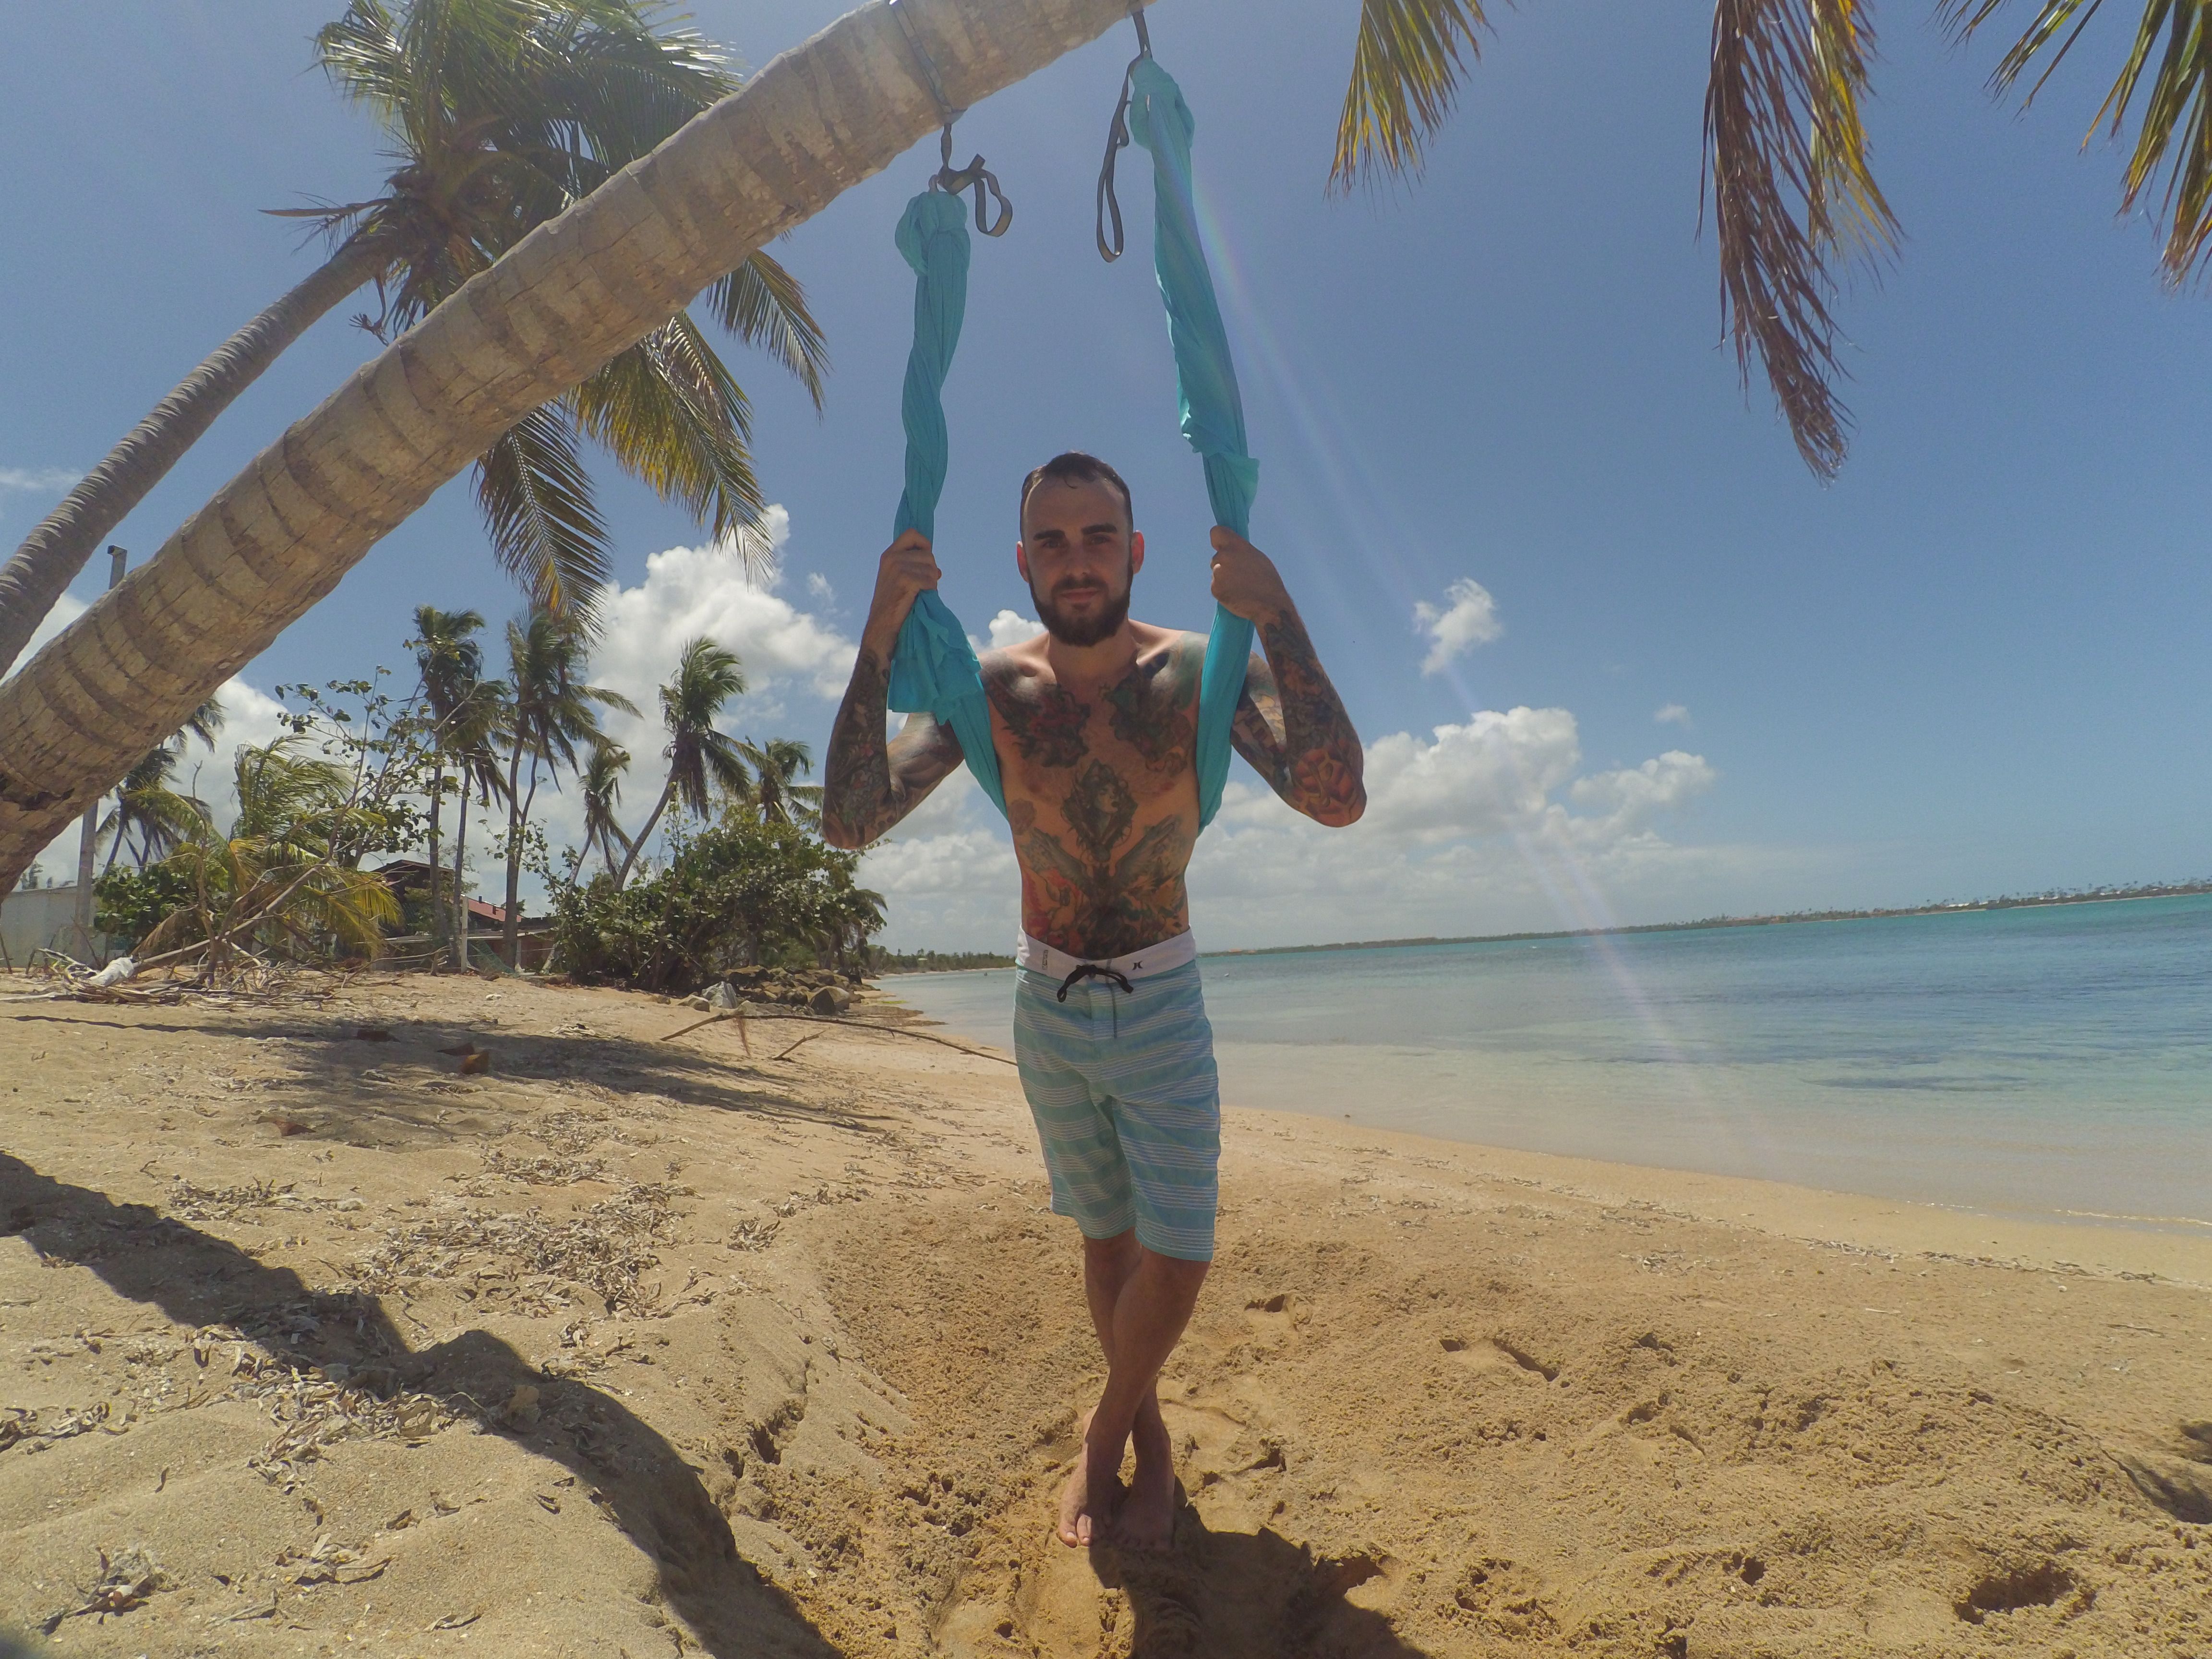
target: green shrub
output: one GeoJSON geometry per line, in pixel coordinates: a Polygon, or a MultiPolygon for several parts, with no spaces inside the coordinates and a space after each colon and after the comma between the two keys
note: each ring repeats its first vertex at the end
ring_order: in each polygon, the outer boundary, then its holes
{"type": "Polygon", "coordinates": [[[556,879],[550,885],[556,965],[585,982],[617,981],[653,992],[684,994],[739,967],[804,963],[852,968],[864,963],[866,939],[883,926],[880,896],[854,885],[858,854],[832,848],[791,825],[729,818],[680,842],[669,867],[620,891],[605,873],[583,884],[556,879]]]}
{"type": "Polygon", "coordinates": [[[193,904],[196,896],[191,875],[178,866],[164,861],[141,869],[112,868],[94,883],[95,930],[118,946],[130,950],[173,913],[193,904]]]}

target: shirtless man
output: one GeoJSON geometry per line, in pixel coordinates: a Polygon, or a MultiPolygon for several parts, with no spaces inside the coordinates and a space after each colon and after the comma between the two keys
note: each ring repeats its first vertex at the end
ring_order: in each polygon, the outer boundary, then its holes
{"type": "MultiPolygon", "coordinates": [[[[1023,888],[1015,1016],[1016,1054],[1051,1179],[1054,1212],[1075,1218],[1083,1236],[1087,1304],[1109,1372],[1062,1498],[1057,1532],[1065,1544],[1161,1547],[1172,1534],[1176,1476],[1154,1383],[1187,1324],[1212,1255],[1220,1114],[1211,1034],[1202,1005],[1184,878],[1200,828],[1194,736],[1205,638],[1128,619],[1131,585],[1146,556],[1126,484],[1104,462],[1072,453],[1045,464],[1024,482],[1016,560],[1047,632],[1029,642],[982,657],[982,675],[1023,888]],[[1133,1437],[1136,1468],[1126,1496],[1119,1484],[1124,1449],[1133,1437]]],[[[1273,562],[1238,535],[1213,529],[1212,594],[1228,610],[1255,623],[1266,655],[1252,659],[1232,729],[1235,746],[1291,807],[1328,826],[1349,825],[1363,813],[1362,747],[1273,562]]],[[[823,833],[835,845],[859,848],[885,834],[963,760],[953,732],[921,713],[886,740],[886,683],[898,632],[917,594],[940,579],[927,538],[909,531],[887,549],[827,759],[823,833]]]]}

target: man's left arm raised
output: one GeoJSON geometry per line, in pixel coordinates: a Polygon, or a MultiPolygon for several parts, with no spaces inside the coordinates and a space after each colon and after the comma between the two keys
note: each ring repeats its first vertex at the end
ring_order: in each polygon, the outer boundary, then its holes
{"type": "Polygon", "coordinates": [[[1266,656],[1253,659],[1232,724],[1232,744],[1289,805],[1326,826],[1340,827],[1357,822],[1365,809],[1363,746],[1275,568],[1266,556],[1224,526],[1213,529],[1212,592],[1223,607],[1254,623],[1266,656]]]}

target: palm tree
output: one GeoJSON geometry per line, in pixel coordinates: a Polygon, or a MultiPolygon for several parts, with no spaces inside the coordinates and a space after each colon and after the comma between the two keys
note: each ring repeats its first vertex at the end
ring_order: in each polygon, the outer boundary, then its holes
{"type": "Polygon", "coordinates": [[[672,799],[696,816],[708,817],[714,791],[743,796],[750,784],[739,743],[715,729],[714,723],[726,701],[744,692],[747,684],[737,655],[703,635],[688,641],[681,652],[675,678],[659,690],[664,722],[672,739],[663,752],[671,765],[667,780],[653,811],[632,842],[616,879],[618,887],[625,882],[639,851],[649,839],[672,799]]]}
{"type": "Polygon", "coordinates": [[[301,752],[306,739],[295,734],[264,747],[240,745],[234,763],[239,812],[226,835],[200,817],[168,858],[193,884],[195,900],[160,923],[138,945],[142,963],[206,945],[210,969],[220,969],[241,937],[312,951],[332,940],[374,956],[382,945],[381,925],[398,919],[397,901],[380,876],[357,869],[357,847],[384,826],[381,815],[356,801],[353,771],[339,763],[301,752]]]}
{"type": "Polygon", "coordinates": [[[483,627],[483,617],[473,609],[447,613],[428,605],[418,606],[415,614],[416,638],[410,641],[421,672],[421,693],[432,720],[430,737],[434,770],[430,795],[428,849],[430,874],[433,943],[442,932],[442,909],[437,896],[441,847],[441,817],[447,760],[453,752],[455,729],[482,673],[482,648],[473,636],[483,627]]]}
{"type": "Polygon", "coordinates": [[[97,827],[99,836],[112,838],[103,874],[113,868],[130,838],[136,836],[135,862],[139,869],[164,859],[205,823],[210,814],[205,802],[176,790],[172,779],[179,757],[176,749],[166,744],[153,750],[125,777],[116,793],[115,804],[97,827]]]}
{"type": "Polygon", "coordinates": [[[576,854],[569,873],[572,881],[586,857],[597,848],[610,875],[617,869],[618,848],[625,860],[632,845],[617,822],[621,781],[632,759],[628,751],[610,739],[593,742],[579,781],[584,805],[584,846],[576,854]]]}
{"type": "Polygon", "coordinates": [[[112,838],[104,872],[115,866],[127,836],[135,834],[139,840],[134,860],[140,869],[167,856],[211,816],[205,802],[173,788],[173,775],[188,738],[212,747],[227,715],[220,699],[210,698],[187,717],[179,730],[142,757],[117,787],[116,804],[97,826],[97,836],[112,838]]]}
{"type": "Polygon", "coordinates": [[[821,817],[819,805],[823,793],[820,787],[797,783],[793,780],[811,771],[812,763],[810,746],[793,738],[771,738],[762,744],[747,741],[739,744],[740,753],[754,769],[755,780],[750,793],[752,804],[763,822],[794,824],[802,829],[818,831],[821,817]]]}
{"type": "MultiPolygon", "coordinates": [[[[342,95],[370,109],[392,142],[393,165],[378,197],[362,202],[288,211],[328,233],[331,257],[195,369],[40,523],[0,574],[0,672],[4,672],[94,550],[239,394],[312,325],[368,282],[377,285],[379,312],[361,319],[380,341],[394,338],[521,240],[740,85],[720,50],[689,27],[653,27],[651,4],[618,0],[355,0],[315,37],[317,59],[342,95]]],[[[621,466],[726,536],[757,530],[761,504],[750,467],[746,398],[697,327],[680,311],[548,407],[521,410],[477,457],[478,495],[500,558],[538,602],[558,606],[585,596],[606,574],[606,538],[578,451],[584,438],[606,447],[621,466]]],[[[798,283],[757,249],[701,285],[719,325],[793,370],[819,404],[824,345],[798,283]]]]}
{"type": "Polygon", "coordinates": [[[470,965],[470,915],[465,884],[468,808],[472,787],[483,810],[506,797],[496,748],[508,703],[508,688],[505,681],[478,681],[469,687],[444,731],[447,752],[453,758],[457,780],[456,825],[452,878],[453,913],[450,936],[454,942],[453,965],[465,971],[470,965]]]}
{"type": "MultiPolygon", "coordinates": [[[[967,108],[1126,21],[1122,0],[904,0],[898,10],[864,5],[775,61],[714,110],[503,254],[254,459],[155,554],[0,689],[0,890],[12,884],[43,847],[240,663],[258,653],[389,532],[501,433],[657,330],[702,289],[939,128],[943,109],[916,64],[917,43],[951,103],[967,108]]],[[[1707,125],[1708,164],[1729,316],[1740,352],[1759,351],[1801,444],[1816,459],[1838,453],[1841,413],[1826,391],[1821,345],[1838,265],[1886,246],[1887,211],[1869,173],[1860,113],[1869,50],[1863,0],[1717,0],[1707,125]]],[[[1370,170],[1409,173],[1474,61],[1483,24],[1477,0],[1361,0],[1360,46],[1339,150],[1339,183],[1370,170]]],[[[2148,105],[2138,153],[2164,158],[2194,105],[2171,98],[2148,105]]],[[[2205,222],[2195,187],[2175,192],[2176,230],[2205,222]]],[[[2212,138],[2191,125],[2188,166],[2212,138]]],[[[1942,0],[1968,26],[1983,13],[1942,0]]],[[[2147,19],[2165,19],[2164,0],[2146,0],[2147,19]]],[[[2161,69],[2161,92],[2181,83],[2161,69]]]]}
{"type": "Polygon", "coordinates": [[[519,964],[519,885],[524,853],[524,834],[542,775],[556,775],[559,769],[579,769],[578,746],[599,740],[599,710],[607,707],[635,715],[636,708],[617,691],[582,683],[588,668],[586,640],[579,619],[540,607],[507,627],[510,667],[503,735],[508,750],[505,793],[508,804],[505,931],[506,960],[519,964]]]}

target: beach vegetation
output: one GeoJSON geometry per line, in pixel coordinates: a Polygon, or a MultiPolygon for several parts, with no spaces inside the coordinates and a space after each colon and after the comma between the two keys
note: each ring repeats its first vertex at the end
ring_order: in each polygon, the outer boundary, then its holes
{"type": "Polygon", "coordinates": [[[531,812],[542,784],[556,784],[559,771],[580,769],[580,752],[604,739],[599,720],[604,708],[636,714],[635,706],[617,690],[586,683],[590,647],[581,617],[539,606],[507,626],[508,675],[503,700],[496,707],[497,737],[507,752],[504,793],[509,816],[502,848],[506,872],[502,956],[511,965],[520,959],[520,887],[531,812]]]}
{"type": "Polygon", "coordinates": [[[613,878],[617,888],[626,882],[640,850],[653,834],[672,801],[682,811],[704,819],[712,814],[716,797],[742,800],[749,797],[752,782],[738,741],[718,731],[714,724],[726,702],[746,690],[746,681],[738,656],[702,635],[684,645],[673,678],[659,689],[659,704],[670,741],[663,752],[671,769],[661,793],[613,878]]]}
{"type": "Polygon", "coordinates": [[[645,991],[685,994],[742,968],[811,966],[857,973],[866,967],[866,942],[883,924],[882,897],[856,884],[858,854],[834,848],[793,824],[764,820],[739,806],[696,830],[680,824],[671,830],[672,852],[665,866],[625,885],[603,872],[582,883],[557,878],[549,883],[557,965],[582,982],[621,984],[645,991]]]}

